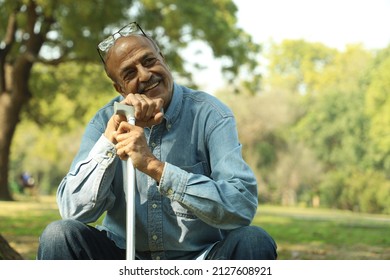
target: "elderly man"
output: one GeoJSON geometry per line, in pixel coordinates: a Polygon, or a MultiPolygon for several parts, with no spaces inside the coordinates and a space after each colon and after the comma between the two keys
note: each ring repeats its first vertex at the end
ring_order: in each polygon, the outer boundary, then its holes
{"type": "Polygon", "coordinates": [[[242,157],[234,116],[228,108],[213,96],[176,84],[157,44],[143,32],[137,23],[131,23],[99,44],[99,52],[107,73],[119,95],[98,111],[87,127],[78,153],[58,189],[57,198],[62,220],[50,223],[41,236],[37,259],[124,259],[126,245],[126,204],[123,178],[125,161],[130,158],[136,170],[136,189],[135,202],[136,219],[136,259],[276,259],[276,243],[263,229],[250,225],[257,209],[257,183],[254,175],[242,157]],[[131,126],[123,116],[114,114],[113,105],[115,101],[134,106],[136,123],[131,126]],[[103,223],[95,228],[87,224],[99,219],[105,213],[103,223]]]}

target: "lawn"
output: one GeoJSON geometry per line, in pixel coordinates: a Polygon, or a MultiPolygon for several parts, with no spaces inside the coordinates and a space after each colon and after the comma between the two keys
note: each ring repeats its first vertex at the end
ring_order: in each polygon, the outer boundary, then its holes
{"type": "MultiPolygon", "coordinates": [[[[253,223],[261,226],[273,236],[278,245],[279,259],[358,259],[365,260],[390,259],[390,216],[360,214],[336,210],[302,208],[261,205],[253,223]]],[[[19,201],[11,202],[0,201],[0,232],[25,259],[35,259],[39,236],[45,226],[50,222],[60,218],[54,198],[42,196],[38,199],[20,198],[19,201]]]]}
{"type": "Polygon", "coordinates": [[[304,259],[327,260],[369,260],[390,259],[390,216],[361,214],[337,210],[271,206],[260,206],[258,212],[253,223],[261,226],[269,232],[274,238],[278,245],[279,259],[304,259]]]}

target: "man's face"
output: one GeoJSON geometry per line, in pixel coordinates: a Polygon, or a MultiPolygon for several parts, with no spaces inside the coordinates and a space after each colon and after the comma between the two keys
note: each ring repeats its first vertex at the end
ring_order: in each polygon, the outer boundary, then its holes
{"type": "Polygon", "coordinates": [[[173,92],[173,80],[172,75],[162,56],[150,40],[143,36],[134,35],[132,36],[118,38],[110,50],[106,59],[106,69],[107,73],[115,83],[114,85],[116,89],[121,95],[125,97],[129,94],[136,94],[134,93],[144,94],[152,99],[156,98],[160,98],[164,100],[164,108],[167,108],[171,100],[173,92]]]}

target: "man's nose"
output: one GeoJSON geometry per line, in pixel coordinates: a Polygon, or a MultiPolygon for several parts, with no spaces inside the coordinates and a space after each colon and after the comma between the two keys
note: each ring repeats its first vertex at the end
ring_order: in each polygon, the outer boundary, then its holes
{"type": "Polygon", "coordinates": [[[151,76],[151,72],[146,68],[142,66],[140,66],[138,67],[138,71],[139,81],[143,82],[146,81],[148,81],[149,80],[151,76]]]}

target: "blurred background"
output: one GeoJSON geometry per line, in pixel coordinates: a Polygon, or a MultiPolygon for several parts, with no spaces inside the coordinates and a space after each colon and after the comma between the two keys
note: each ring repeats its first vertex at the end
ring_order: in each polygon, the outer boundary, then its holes
{"type": "MultiPolygon", "coordinates": [[[[117,94],[105,74],[96,50],[99,42],[129,22],[135,21],[158,42],[174,74],[176,82],[205,91],[218,97],[234,111],[245,158],[256,173],[259,184],[259,205],[343,210],[352,212],[382,215],[388,220],[390,212],[390,31],[390,0],[330,1],[298,1],[200,0],[196,1],[176,0],[116,0],[77,1],[57,0],[0,0],[0,201],[15,201],[54,195],[78,148],[85,126],[97,110],[117,94]]],[[[384,231],[390,233],[388,223],[384,231]]]]}

